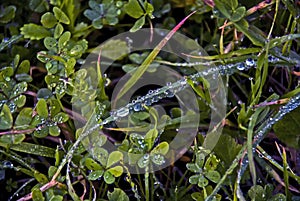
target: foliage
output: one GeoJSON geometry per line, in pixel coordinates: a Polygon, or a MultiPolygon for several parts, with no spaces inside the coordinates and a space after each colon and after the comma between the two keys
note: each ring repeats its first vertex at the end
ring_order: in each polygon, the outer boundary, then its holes
{"type": "Polygon", "coordinates": [[[0,196],[0,200],[70,200],[180,200],[221,200],[227,198],[231,200],[298,200],[300,180],[299,161],[299,86],[299,40],[300,36],[299,15],[299,1],[280,0],[256,2],[240,0],[185,1],[175,0],[91,0],[87,1],[71,0],[28,0],[25,4],[16,0],[2,0],[0,12],[0,56],[0,186],[5,190],[0,196]],[[114,109],[111,91],[126,72],[132,77],[123,86],[117,98],[125,96],[145,73],[154,73],[162,69],[166,64],[184,77],[154,90],[153,85],[140,88],[131,98],[131,102],[119,109],[114,109]],[[184,87],[189,86],[195,93],[200,115],[195,139],[178,161],[169,160],[172,150],[172,141],[176,135],[189,135],[190,133],[180,133],[181,121],[193,129],[194,112],[180,108],[180,101],[186,102],[190,98],[174,101],[184,87]],[[94,62],[85,68],[81,68],[94,48],[114,35],[128,32],[136,32],[144,27],[156,32],[160,28],[172,30],[168,34],[161,32],[164,37],[152,50],[130,51],[136,38],[117,39],[105,42],[94,62]],[[212,84],[206,79],[195,75],[214,75],[220,73],[228,91],[226,115],[210,129],[209,115],[215,110],[213,103],[214,95],[209,93],[212,84]],[[191,50],[196,43],[212,56],[189,52],[186,60],[162,51],[163,47],[172,45],[170,41],[178,31],[196,40],[187,41],[187,45],[191,50]],[[113,59],[115,61],[104,75],[100,66],[113,59]],[[214,134],[220,127],[224,130],[215,143],[214,134]],[[142,174],[133,175],[129,170],[134,167],[142,174]],[[212,150],[207,149],[207,141],[216,144],[212,150]],[[167,111],[162,115],[158,114],[157,106],[167,111]],[[118,148],[112,151],[108,145],[113,145],[118,148]],[[165,167],[153,173],[157,167],[165,167]]]}

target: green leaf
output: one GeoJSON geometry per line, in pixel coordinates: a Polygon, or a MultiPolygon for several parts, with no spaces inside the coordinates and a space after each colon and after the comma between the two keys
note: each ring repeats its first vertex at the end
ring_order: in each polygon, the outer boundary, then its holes
{"type": "Polygon", "coordinates": [[[90,158],[86,158],[85,161],[85,166],[90,170],[102,170],[102,169],[101,165],[97,163],[97,162],[90,158]]]}
{"type": "Polygon", "coordinates": [[[109,201],[129,201],[129,198],[124,191],[118,188],[114,188],[114,191],[112,192],[108,192],[107,194],[109,201]]]}
{"type": "Polygon", "coordinates": [[[194,175],[189,178],[189,183],[193,184],[197,184],[199,180],[200,175],[196,174],[198,175],[194,175]]]}
{"type": "Polygon", "coordinates": [[[57,24],[54,31],[54,38],[56,39],[60,37],[64,30],[63,25],[62,27],[61,23],[57,23],[57,24]]]}
{"type": "Polygon", "coordinates": [[[101,56],[107,57],[108,58],[114,60],[122,59],[125,56],[130,52],[129,48],[126,42],[126,41],[121,40],[117,39],[119,40],[110,40],[105,43],[102,47],[101,56]],[[117,47],[119,48],[116,48],[117,47]]]}
{"type": "Polygon", "coordinates": [[[146,134],[144,138],[147,145],[147,149],[148,151],[152,149],[154,142],[158,135],[158,132],[156,128],[152,128],[154,129],[150,129],[146,134]]]}
{"type": "Polygon", "coordinates": [[[117,166],[113,167],[107,170],[108,171],[115,177],[118,177],[122,175],[123,171],[123,167],[121,166],[117,166]]]}
{"type": "MultiPolygon", "coordinates": [[[[148,68],[152,62],[158,54],[163,47],[165,46],[168,41],[176,32],[189,17],[195,13],[195,11],[194,11],[182,20],[181,20],[179,24],[174,27],[166,36],[163,40],[161,40],[159,44],[155,47],[144,61],[139,68],[138,68],[124,85],[122,89],[120,89],[120,93],[117,95],[116,99],[120,99],[123,95],[127,93],[130,88],[136,83],[148,68]]],[[[132,1],[133,0],[129,1],[132,2],[132,1]]]]}
{"type": "Polygon", "coordinates": [[[30,0],[29,3],[29,7],[32,11],[40,13],[42,13],[50,8],[49,7],[47,0],[30,0]]]}
{"type": "Polygon", "coordinates": [[[39,188],[35,188],[32,192],[32,200],[35,201],[44,201],[45,199],[40,189],[39,188]]]}
{"type": "Polygon", "coordinates": [[[51,34],[47,29],[42,26],[31,23],[30,24],[26,24],[22,27],[21,28],[21,34],[24,35],[24,38],[28,38],[32,40],[39,40],[44,38],[48,36],[51,36],[51,34]]]}
{"type": "Polygon", "coordinates": [[[11,112],[9,108],[6,104],[4,104],[1,111],[0,116],[0,130],[6,130],[11,128],[13,124],[13,118],[11,112]]]}
{"type": "Polygon", "coordinates": [[[64,122],[68,121],[69,117],[68,114],[61,112],[60,112],[54,116],[52,120],[60,124],[60,123],[64,123],[64,122]]]}
{"type": "Polygon", "coordinates": [[[4,8],[5,9],[1,8],[0,13],[0,23],[6,24],[7,23],[11,21],[15,16],[16,7],[12,5],[6,7],[4,8]]]}
{"type": "Polygon", "coordinates": [[[157,165],[161,165],[165,163],[166,162],[164,156],[161,154],[154,154],[151,152],[150,156],[153,163],[157,165]]]}
{"type": "Polygon", "coordinates": [[[29,60],[23,60],[20,65],[19,65],[17,69],[16,74],[27,73],[29,72],[30,68],[30,64],[29,60]]]}
{"type": "Polygon", "coordinates": [[[47,126],[45,126],[43,127],[38,129],[34,131],[34,136],[39,138],[43,138],[47,136],[48,136],[49,130],[47,126]]]}
{"type": "Polygon", "coordinates": [[[202,168],[197,165],[198,164],[192,163],[187,163],[186,166],[188,170],[194,172],[195,173],[200,172],[202,168]]]}
{"type": "Polygon", "coordinates": [[[12,144],[16,144],[20,143],[26,138],[25,134],[20,134],[16,135],[4,135],[0,137],[0,142],[2,142],[2,143],[11,145],[12,144]]]}
{"type": "Polygon", "coordinates": [[[104,180],[107,184],[111,184],[114,183],[115,179],[115,178],[109,171],[105,171],[104,176],[104,180]]]}
{"type": "Polygon", "coordinates": [[[253,200],[257,201],[261,201],[265,200],[264,191],[263,187],[259,185],[254,185],[256,186],[252,186],[248,192],[248,194],[252,201],[253,200]]]}
{"type": "Polygon", "coordinates": [[[243,6],[241,7],[240,7],[233,11],[233,12],[230,18],[231,21],[236,22],[240,20],[245,16],[246,12],[246,8],[243,6]]]}
{"type": "Polygon", "coordinates": [[[59,8],[57,7],[53,7],[53,12],[56,19],[60,22],[68,25],[69,23],[70,25],[70,20],[66,14],[59,8]]]}
{"type": "Polygon", "coordinates": [[[114,152],[110,153],[108,158],[106,167],[108,168],[112,166],[114,164],[118,162],[123,159],[123,154],[119,151],[112,151],[114,152]]]}
{"type": "Polygon", "coordinates": [[[34,175],[35,179],[40,183],[42,184],[46,184],[48,181],[48,180],[47,176],[39,172],[35,172],[34,175]]]}
{"type": "Polygon", "coordinates": [[[60,132],[61,132],[60,128],[56,125],[52,125],[48,127],[49,129],[49,134],[52,136],[59,136],[60,132]]]}
{"type": "Polygon", "coordinates": [[[134,24],[132,28],[131,27],[130,32],[135,32],[140,29],[142,28],[145,23],[145,16],[143,16],[137,20],[134,24]]]}
{"type": "Polygon", "coordinates": [[[286,35],[279,37],[277,37],[271,40],[270,39],[269,46],[270,49],[274,47],[279,46],[279,45],[288,41],[296,39],[300,37],[300,34],[288,34],[290,35],[286,35]]]}
{"type": "Polygon", "coordinates": [[[151,152],[151,154],[159,154],[166,155],[169,150],[169,146],[168,142],[162,142],[155,147],[154,148],[151,152]]]}
{"type": "Polygon", "coordinates": [[[50,12],[46,12],[48,13],[43,14],[41,18],[41,22],[44,27],[48,28],[52,28],[57,24],[57,20],[54,15],[50,12]]]}
{"type": "Polygon", "coordinates": [[[143,14],[144,16],[144,12],[140,5],[139,6],[138,0],[129,0],[124,6],[124,11],[130,16],[137,19],[138,18],[140,18],[143,14]]]}
{"type": "Polygon", "coordinates": [[[107,150],[103,149],[105,148],[97,147],[93,147],[95,148],[91,148],[93,149],[89,151],[91,151],[94,158],[98,161],[104,166],[106,166],[108,158],[108,154],[107,150]]]}
{"type": "Polygon", "coordinates": [[[225,163],[225,167],[229,167],[230,166],[232,161],[234,160],[236,156],[239,152],[241,148],[241,145],[237,144],[234,138],[230,137],[229,135],[223,134],[222,134],[219,139],[218,142],[215,147],[214,150],[215,153],[218,158],[225,163]]]}
{"type": "Polygon", "coordinates": [[[250,27],[250,29],[248,23],[246,20],[243,19],[237,22],[234,22],[235,27],[240,31],[244,33],[251,41],[253,44],[261,47],[264,46],[265,39],[260,35],[259,36],[259,32],[255,31],[253,31],[254,27],[250,27]]]}
{"type": "Polygon", "coordinates": [[[48,108],[47,103],[45,99],[41,99],[37,102],[36,106],[36,110],[39,116],[43,117],[44,118],[48,118],[48,108]]]}
{"type": "Polygon", "coordinates": [[[46,37],[44,40],[44,45],[48,50],[52,51],[57,52],[57,40],[55,38],[51,37],[46,37]]]}
{"type": "Polygon", "coordinates": [[[15,144],[11,145],[10,149],[21,152],[35,155],[47,157],[54,158],[55,156],[55,149],[40,145],[24,142],[23,142],[19,144],[15,144]]]}
{"type": "MultiPolygon", "coordinates": [[[[53,96],[52,91],[47,88],[40,88],[37,93],[37,98],[40,99],[46,99],[44,100],[48,99],[53,96]]],[[[45,79],[47,83],[49,85],[47,81],[47,77],[48,79],[51,75],[47,76],[46,77],[45,79]]]]}
{"type": "Polygon", "coordinates": [[[58,42],[58,46],[60,50],[64,48],[67,44],[71,37],[71,33],[68,31],[67,31],[61,35],[58,42]]]}
{"type": "Polygon", "coordinates": [[[63,196],[59,195],[55,195],[51,197],[50,200],[51,201],[63,201],[63,196]]]}
{"type": "Polygon", "coordinates": [[[23,108],[20,112],[16,119],[14,126],[16,127],[16,128],[20,126],[29,125],[32,119],[32,115],[33,111],[32,108],[23,108]]]}
{"type": "Polygon", "coordinates": [[[219,172],[215,171],[207,171],[209,172],[205,172],[205,177],[209,179],[211,181],[215,183],[216,183],[220,180],[221,176],[219,172]]]}
{"type": "Polygon", "coordinates": [[[296,149],[300,149],[300,136],[299,132],[300,128],[300,108],[298,108],[293,111],[287,114],[279,121],[275,124],[274,124],[273,128],[276,135],[281,141],[287,144],[287,146],[292,147],[296,149]]]}
{"type": "Polygon", "coordinates": [[[97,171],[92,171],[88,176],[88,180],[94,181],[95,180],[99,179],[101,176],[102,178],[102,176],[104,172],[104,170],[95,170],[97,171]]]}
{"type": "Polygon", "coordinates": [[[137,163],[140,168],[144,168],[149,165],[150,159],[150,155],[147,153],[137,161],[139,162],[137,163]]]}
{"type": "Polygon", "coordinates": [[[199,174],[199,179],[197,184],[198,184],[199,187],[203,187],[207,186],[209,182],[208,181],[204,176],[200,175],[199,174]]]}

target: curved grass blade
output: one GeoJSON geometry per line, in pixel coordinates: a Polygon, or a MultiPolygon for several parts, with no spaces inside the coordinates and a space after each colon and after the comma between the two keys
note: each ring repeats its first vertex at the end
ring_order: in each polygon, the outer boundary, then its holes
{"type": "Polygon", "coordinates": [[[149,66],[158,54],[160,51],[170,39],[183,24],[189,17],[193,15],[196,11],[195,11],[191,13],[186,17],[177,25],[170,31],[167,35],[151,52],[138,69],[134,72],[132,76],[125,84],[118,95],[117,98],[121,98],[140,78],[148,68],[149,66]]]}

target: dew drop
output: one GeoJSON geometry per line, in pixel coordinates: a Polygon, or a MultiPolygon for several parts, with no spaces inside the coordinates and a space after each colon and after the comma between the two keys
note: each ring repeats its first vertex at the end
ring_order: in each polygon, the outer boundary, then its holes
{"type": "Polygon", "coordinates": [[[255,61],[251,58],[247,58],[249,59],[246,59],[245,64],[249,67],[253,67],[255,65],[255,61]]]}
{"type": "Polygon", "coordinates": [[[244,63],[241,63],[237,65],[237,69],[241,71],[244,70],[245,70],[245,66],[244,63]]]}
{"type": "Polygon", "coordinates": [[[133,110],[136,112],[143,110],[142,109],[142,104],[138,102],[136,102],[133,106],[133,110]]]}
{"type": "Polygon", "coordinates": [[[174,97],[174,93],[172,91],[168,90],[166,90],[165,93],[166,97],[170,98],[174,97]]]}

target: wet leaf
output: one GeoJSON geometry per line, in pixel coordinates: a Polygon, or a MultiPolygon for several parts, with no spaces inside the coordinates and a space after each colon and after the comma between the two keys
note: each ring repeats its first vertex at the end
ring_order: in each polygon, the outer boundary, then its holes
{"type": "Polygon", "coordinates": [[[69,117],[68,114],[61,112],[60,112],[54,116],[52,120],[60,124],[60,123],[64,123],[64,122],[68,121],[69,117]]]}
{"type": "Polygon", "coordinates": [[[44,27],[48,28],[52,28],[57,24],[57,20],[54,15],[50,12],[46,12],[48,13],[43,14],[41,18],[41,22],[44,27]]]}
{"type": "Polygon", "coordinates": [[[35,155],[47,157],[54,158],[55,156],[55,149],[40,145],[24,142],[23,142],[19,144],[15,144],[11,145],[10,149],[21,152],[35,155]]]}
{"type": "Polygon", "coordinates": [[[51,34],[47,29],[42,26],[31,23],[30,24],[26,24],[19,30],[21,30],[21,34],[24,35],[24,38],[28,38],[32,40],[39,40],[49,36],[51,36],[51,34]]]}
{"type": "Polygon", "coordinates": [[[142,28],[145,23],[145,16],[143,16],[137,20],[134,24],[132,28],[131,27],[130,32],[135,32],[140,29],[142,28]]]}
{"type": "Polygon", "coordinates": [[[2,143],[11,145],[12,144],[16,144],[20,143],[26,138],[25,134],[19,134],[17,135],[4,135],[0,137],[0,142],[2,143]]]}
{"type": "Polygon", "coordinates": [[[56,125],[52,125],[48,127],[49,129],[49,134],[52,136],[59,136],[60,132],[61,132],[60,128],[56,125]]]}
{"type": "Polygon", "coordinates": [[[104,176],[104,180],[107,184],[111,184],[114,183],[115,179],[115,178],[109,171],[105,171],[104,175],[103,178],[104,176]]]}
{"type": "Polygon", "coordinates": [[[95,170],[97,171],[92,171],[88,176],[88,180],[94,181],[95,180],[99,179],[101,176],[102,178],[102,176],[104,172],[104,170],[95,170]]]}
{"type": "Polygon", "coordinates": [[[114,164],[118,162],[123,159],[123,154],[119,151],[113,151],[113,152],[109,154],[106,167],[108,168],[112,166],[114,164]]]}
{"type": "Polygon", "coordinates": [[[124,191],[118,188],[114,188],[114,191],[112,192],[108,192],[107,194],[109,201],[129,201],[129,198],[124,191]]]}
{"type": "Polygon", "coordinates": [[[139,162],[137,163],[140,168],[144,168],[149,165],[150,161],[150,155],[147,153],[137,161],[139,162]]]}
{"type": "Polygon", "coordinates": [[[4,104],[0,113],[0,130],[6,130],[11,128],[13,124],[13,118],[11,112],[9,108],[6,104],[4,104]]]}

